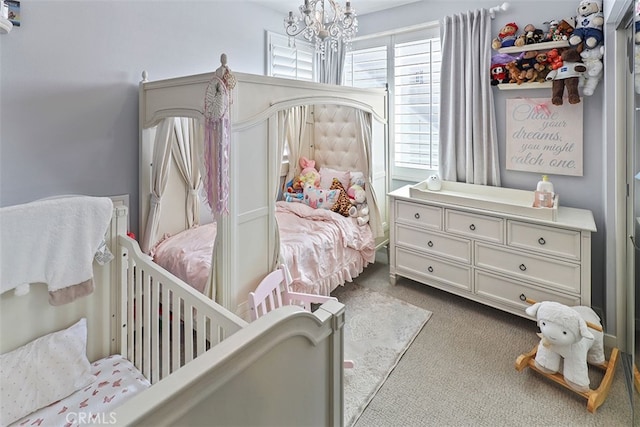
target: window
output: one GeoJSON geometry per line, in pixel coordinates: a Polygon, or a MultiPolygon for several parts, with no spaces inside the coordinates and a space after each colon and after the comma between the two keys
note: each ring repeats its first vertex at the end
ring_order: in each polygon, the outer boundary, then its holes
{"type": "Polygon", "coordinates": [[[279,77],[310,81],[314,81],[314,57],[315,51],[313,45],[307,42],[299,40],[293,40],[289,41],[289,37],[269,32],[267,34],[268,54],[267,75],[275,77],[279,77]]]}
{"type": "Polygon", "coordinates": [[[390,100],[389,106],[391,145],[391,178],[409,181],[422,181],[430,174],[438,170],[440,82],[440,71],[441,53],[439,33],[437,22],[419,30],[403,31],[354,41],[354,50],[348,52],[345,61],[345,84],[357,87],[383,87],[388,82],[390,100]]]}

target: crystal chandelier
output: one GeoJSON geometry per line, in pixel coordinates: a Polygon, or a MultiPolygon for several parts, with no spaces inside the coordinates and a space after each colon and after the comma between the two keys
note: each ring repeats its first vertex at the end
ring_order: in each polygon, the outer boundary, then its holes
{"type": "Polygon", "coordinates": [[[325,0],[304,0],[304,4],[299,7],[300,17],[296,16],[290,11],[284,22],[286,32],[289,37],[296,37],[301,34],[306,40],[315,44],[316,50],[324,60],[327,43],[333,51],[337,51],[340,39],[347,48],[358,30],[358,23],[355,10],[351,6],[351,2],[347,0],[344,8],[332,0],[326,0],[330,8],[325,8],[325,0]]]}

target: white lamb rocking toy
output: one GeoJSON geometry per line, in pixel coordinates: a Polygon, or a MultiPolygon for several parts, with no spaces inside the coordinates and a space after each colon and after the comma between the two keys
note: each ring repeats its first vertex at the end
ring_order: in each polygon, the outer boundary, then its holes
{"type": "Polygon", "coordinates": [[[519,371],[528,366],[588,399],[587,410],[592,412],[603,403],[612,381],[618,354],[617,349],[613,349],[609,364],[605,359],[602,327],[599,316],[589,307],[583,306],[570,307],[556,302],[547,301],[536,303],[527,301],[534,304],[526,309],[526,313],[536,317],[540,332],[541,341],[532,351],[519,357],[516,362],[516,369],[519,371]],[[598,390],[591,391],[588,364],[601,368],[606,372],[598,390]]]}

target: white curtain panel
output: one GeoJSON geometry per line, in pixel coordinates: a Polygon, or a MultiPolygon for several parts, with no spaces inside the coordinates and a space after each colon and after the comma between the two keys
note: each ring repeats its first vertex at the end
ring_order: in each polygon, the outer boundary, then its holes
{"type": "Polygon", "coordinates": [[[491,18],[487,8],[446,17],[442,21],[442,46],[440,126],[440,177],[445,180],[496,186],[500,186],[500,176],[495,113],[492,89],[490,83],[491,37],[491,18]]]}
{"type": "Polygon", "coordinates": [[[200,122],[192,118],[179,117],[174,119],[174,142],[171,143],[171,151],[183,179],[188,188],[188,192],[186,204],[186,217],[188,229],[199,223],[199,219],[200,215],[199,208],[198,188],[200,183],[199,151],[195,144],[203,142],[203,134],[200,122]]]}
{"type": "Polygon", "coordinates": [[[337,50],[333,51],[328,42],[325,42],[325,57],[323,60],[320,55],[316,53],[315,58],[318,82],[337,85],[341,85],[343,80],[343,75],[346,50],[342,41],[338,42],[337,50]]]}
{"type": "Polygon", "coordinates": [[[152,185],[149,209],[144,235],[141,242],[141,248],[143,252],[148,253],[157,241],[161,206],[162,195],[166,187],[169,172],[171,156],[170,142],[174,124],[173,118],[165,118],[158,126],[154,145],[153,160],[152,185]]]}
{"type": "MultiPolygon", "coordinates": [[[[285,183],[287,183],[300,173],[299,158],[301,151],[302,144],[305,138],[307,119],[309,112],[309,106],[304,105],[294,107],[282,112],[285,116],[285,127],[286,131],[281,135],[284,135],[288,144],[289,152],[288,156],[290,164],[285,183]]],[[[285,141],[282,140],[282,146],[284,150],[285,141]]],[[[280,151],[280,160],[282,157],[282,151],[280,151]]]]}
{"type": "Polygon", "coordinates": [[[361,158],[365,159],[365,163],[369,167],[364,171],[366,180],[365,187],[366,198],[369,209],[369,223],[373,232],[374,238],[380,237],[384,235],[381,215],[379,209],[376,195],[372,183],[373,179],[371,170],[372,160],[371,148],[372,142],[372,115],[361,110],[355,109],[356,129],[356,137],[361,150],[360,154],[361,158]]]}

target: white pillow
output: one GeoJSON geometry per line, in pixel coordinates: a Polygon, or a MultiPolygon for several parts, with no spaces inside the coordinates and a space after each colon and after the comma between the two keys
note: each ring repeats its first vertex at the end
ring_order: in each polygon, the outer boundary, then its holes
{"type": "Polygon", "coordinates": [[[330,189],[333,182],[333,178],[337,178],[341,183],[345,190],[350,187],[351,175],[349,171],[340,171],[324,167],[321,167],[319,172],[320,174],[320,187],[324,189],[330,189]]]}
{"type": "Polygon", "coordinates": [[[8,425],[36,410],[55,402],[92,383],[96,377],[91,374],[91,367],[86,355],[87,326],[85,317],[69,328],[43,336],[13,351],[0,355],[0,425],[8,425]]]}

